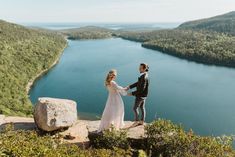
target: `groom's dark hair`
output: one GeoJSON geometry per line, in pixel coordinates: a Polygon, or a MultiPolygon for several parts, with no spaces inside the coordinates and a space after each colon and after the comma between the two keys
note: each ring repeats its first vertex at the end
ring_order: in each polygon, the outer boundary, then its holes
{"type": "Polygon", "coordinates": [[[140,64],[145,70],[147,73],[149,70],[149,66],[145,63],[140,63],[140,64]]]}

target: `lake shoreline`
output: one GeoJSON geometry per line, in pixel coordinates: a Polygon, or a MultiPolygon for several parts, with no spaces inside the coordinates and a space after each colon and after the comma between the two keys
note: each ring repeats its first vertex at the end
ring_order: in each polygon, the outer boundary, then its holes
{"type": "Polygon", "coordinates": [[[142,43],[141,42],[141,46],[144,48],[152,50],[161,52],[161,53],[165,54],[181,59],[186,60],[192,62],[194,62],[198,64],[201,64],[209,66],[215,66],[220,67],[233,68],[234,70],[235,66],[235,65],[223,63],[224,62],[218,62],[216,63],[212,61],[211,62],[207,61],[205,61],[202,59],[181,54],[167,49],[165,49],[161,47],[149,45],[142,43]]]}
{"type": "MultiPolygon", "coordinates": [[[[61,56],[66,48],[67,48],[68,44],[67,40],[66,43],[65,47],[61,50],[61,51],[57,58],[56,59],[48,68],[43,70],[31,79],[27,84],[26,89],[27,95],[29,95],[31,89],[34,85],[34,83],[48,72],[49,72],[49,70],[59,63],[59,61],[61,57],[61,56]]],[[[66,38],[65,39],[66,41],[66,38]]]]}
{"type": "Polygon", "coordinates": [[[149,49],[155,51],[157,51],[164,54],[170,55],[170,56],[185,60],[189,61],[190,62],[194,62],[198,64],[201,64],[209,66],[215,66],[219,67],[235,69],[235,65],[231,64],[229,64],[222,62],[216,62],[216,63],[212,61],[206,61],[200,58],[191,57],[186,55],[183,55],[179,53],[160,47],[145,44],[146,41],[142,40],[128,38],[120,36],[118,37],[124,40],[140,43],[142,48],[149,49]]]}

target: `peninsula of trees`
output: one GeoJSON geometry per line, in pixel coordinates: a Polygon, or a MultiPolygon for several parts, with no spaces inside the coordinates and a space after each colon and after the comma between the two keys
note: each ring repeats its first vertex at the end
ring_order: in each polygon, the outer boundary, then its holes
{"type": "Polygon", "coordinates": [[[99,39],[108,38],[112,37],[112,30],[100,27],[91,26],[87,26],[85,27],[77,28],[61,30],[58,32],[60,32],[64,35],[69,39],[74,40],[91,39],[99,39]]]}

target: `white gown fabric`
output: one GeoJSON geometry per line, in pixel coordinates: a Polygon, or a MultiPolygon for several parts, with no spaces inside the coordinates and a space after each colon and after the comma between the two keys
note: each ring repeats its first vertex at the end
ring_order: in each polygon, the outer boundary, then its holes
{"type": "Polygon", "coordinates": [[[102,131],[108,129],[112,126],[117,130],[118,130],[124,127],[124,104],[121,95],[127,95],[127,93],[124,89],[124,88],[118,85],[115,81],[111,81],[110,87],[109,85],[107,88],[109,92],[109,93],[105,108],[103,112],[100,124],[98,131],[102,131]]]}

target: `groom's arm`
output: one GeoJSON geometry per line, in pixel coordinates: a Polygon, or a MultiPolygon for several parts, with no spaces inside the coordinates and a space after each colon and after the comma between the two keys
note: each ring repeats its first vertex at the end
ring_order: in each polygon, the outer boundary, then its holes
{"type": "Polygon", "coordinates": [[[137,87],[137,84],[138,82],[135,83],[129,86],[130,90],[131,89],[135,87],[137,87]]]}
{"type": "MultiPolygon", "coordinates": [[[[129,86],[130,90],[131,89],[135,87],[137,87],[138,82],[135,83],[129,86]]],[[[137,90],[132,92],[131,93],[132,96],[136,96],[137,92],[137,90]]]]}
{"type": "Polygon", "coordinates": [[[148,81],[148,78],[144,76],[142,76],[140,80],[140,85],[139,89],[133,92],[132,93],[133,96],[142,95],[143,91],[146,89],[148,81]]]}
{"type": "MultiPolygon", "coordinates": [[[[130,90],[131,89],[137,87],[138,82],[137,82],[133,84],[128,86],[130,90]]],[[[137,92],[138,91],[136,91],[129,93],[130,97],[131,95],[134,96],[135,96],[137,92]]]]}

